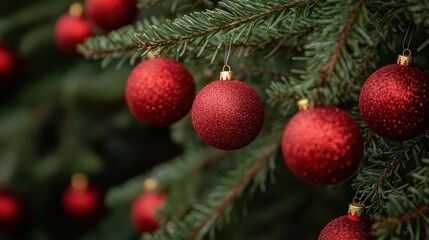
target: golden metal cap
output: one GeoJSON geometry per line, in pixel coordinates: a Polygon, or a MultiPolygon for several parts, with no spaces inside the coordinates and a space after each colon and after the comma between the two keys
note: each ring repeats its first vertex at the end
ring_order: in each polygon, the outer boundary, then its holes
{"type": "Polygon", "coordinates": [[[79,173],[75,174],[74,174],[71,179],[71,187],[76,190],[81,191],[82,191],[88,188],[89,185],[89,181],[87,176],[83,174],[79,173]]]}
{"type": "Polygon", "coordinates": [[[359,199],[355,198],[352,203],[349,204],[348,214],[359,217],[363,215],[364,213],[364,209],[365,205],[361,203],[360,203],[359,199]]]}
{"type": "Polygon", "coordinates": [[[143,186],[145,191],[152,191],[156,190],[156,189],[158,186],[158,182],[153,178],[149,178],[144,181],[143,186]]]}
{"type": "Polygon", "coordinates": [[[70,5],[69,10],[69,14],[72,16],[79,17],[83,15],[83,5],[80,3],[74,3],[70,5]]]}
{"type": "Polygon", "coordinates": [[[412,64],[413,57],[411,55],[411,50],[407,49],[404,49],[403,53],[401,54],[403,55],[398,55],[397,62],[397,64],[405,66],[408,66],[412,64]],[[409,53],[408,55],[404,54],[408,52],[409,53]]]}
{"type": "Polygon", "coordinates": [[[310,101],[308,99],[304,98],[302,99],[300,99],[297,103],[298,109],[301,111],[308,110],[310,107],[310,101]]]}
{"type": "Polygon", "coordinates": [[[234,77],[234,73],[231,69],[229,65],[224,65],[221,72],[220,73],[220,80],[232,80],[234,77]],[[229,69],[226,72],[225,68],[229,69]]]}

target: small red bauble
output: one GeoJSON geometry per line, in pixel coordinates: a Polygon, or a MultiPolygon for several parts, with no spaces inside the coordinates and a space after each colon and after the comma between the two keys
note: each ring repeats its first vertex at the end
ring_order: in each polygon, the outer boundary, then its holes
{"type": "Polygon", "coordinates": [[[2,192],[4,193],[0,193],[0,228],[11,228],[16,227],[22,215],[22,205],[18,197],[11,193],[7,192],[2,192]]]}
{"type": "Polygon", "coordinates": [[[85,175],[79,174],[73,175],[71,187],[67,188],[63,195],[63,207],[70,217],[80,220],[89,220],[95,217],[98,213],[102,204],[102,196],[100,192],[97,188],[88,186],[88,180],[85,175]]]}
{"type": "Polygon", "coordinates": [[[359,103],[360,112],[367,126],[378,135],[387,139],[400,141],[412,138],[422,133],[429,128],[429,76],[424,73],[416,67],[398,64],[392,64],[381,68],[374,72],[367,80],[363,86],[360,94],[359,103]]]}
{"type": "Polygon", "coordinates": [[[55,41],[58,47],[65,52],[72,54],[75,54],[77,45],[83,43],[85,39],[92,36],[91,26],[89,21],[85,18],[81,16],[75,16],[67,13],[61,16],[57,21],[55,27],[54,33],[55,41]]]}
{"type": "Polygon", "coordinates": [[[138,10],[136,6],[138,0],[85,0],[85,7],[88,18],[95,22],[95,24],[101,28],[106,31],[110,31],[132,23],[135,20],[138,13],[138,10]]]}
{"type": "Polygon", "coordinates": [[[160,217],[156,215],[157,210],[162,209],[165,205],[165,197],[164,193],[156,192],[145,192],[138,197],[134,202],[131,211],[131,217],[132,223],[134,227],[137,231],[141,233],[146,232],[152,232],[156,231],[159,227],[160,217]]]}
{"type": "Polygon", "coordinates": [[[322,185],[333,184],[346,179],[352,175],[357,169],[363,156],[363,138],[360,128],[353,118],[346,112],[334,107],[316,107],[316,108],[298,112],[288,123],[284,131],[282,142],[282,149],[285,162],[293,173],[300,178],[309,182],[322,185]]]}
{"type": "Polygon", "coordinates": [[[11,50],[0,44],[0,82],[7,81],[9,81],[15,75],[17,66],[17,63],[15,55],[11,50]]]}
{"type": "Polygon", "coordinates": [[[262,101],[257,92],[249,85],[238,80],[226,79],[228,80],[219,80],[211,83],[202,89],[197,96],[192,107],[192,122],[195,129],[198,134],[204,142],[216,148],[224,150],[233,150],[241,148],[251,143],[258,135],[262,128],[264,120],[264,109],[262,101]]]}
{"type": "Polygon", "coordinates": [[[372,240],[374,239],[371,234],[372,221],[367,218],[362,216],[364,209],[364,204],[354,202],[349,205],[349,214],[344,216],[339,217],[333,220],[325,226],[319,235],[318,240],[372,240]]]}
{"type": "Polygon", "coordinates": [[[195,96],[195,85],[192,77],[188,70],[179,62],[169,58],[158,58],[149,60],[142,62],[135,67],[128,78],[126,89],[126,101],[133,115],[146,124],[156,126],[168,126],[184,117],[189,111],[195,96]]]}

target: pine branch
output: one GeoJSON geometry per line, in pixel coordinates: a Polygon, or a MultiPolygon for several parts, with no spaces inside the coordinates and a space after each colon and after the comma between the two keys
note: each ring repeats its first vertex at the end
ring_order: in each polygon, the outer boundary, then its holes
{"type": "Polygon", "coordinates": [[[364,2],[364,0],[359,0],[351,14],[349,19],[345,23],[344,27],[334,51],[333,52],[329,61],[322,69],[322,83],[325,83],[329,81],[330,76],[334,70],[341,56],[341,52],[345,45],[347,39],[350,33],[352,26],[355,22],[364,2]]]}
{"type": "Polygon", "coordinates": [[[121,203],[129,202],[133,199],[140,193],[143,191],[143,182],[149,178],[155,179],[158,183],[158,188],[163,189],[167,188],[179,181],[198,173],[204,168],[227,155],[227,152],[214,150],[211,148],[204,148],[199,150],[189,151],[170,161],[157,166],[153,170],[146,174],[134,178],[119,186],[112,188],[106,195],[106,201],[107,205],[112,206],[121,203]]]}
{"type": "Polygon", "coordinates": [[[137,5],[139,9],[146,9],[151,7],[157,4],[159,2],[163,0],[139,0],[137,5]]]}
{"type": "Polygon", "coordinates": [[[402,156],[396,158],[393,163],[392,163],[386,168],[385,168],[380,176],[377,180],[374,187],[377,200],[378,203],[381,207],[381,194],[380,190],[384,185],[387,177],[395,171],[398,166],[401,162],[401,161],[405,160],[405,154],[400,155],[402,156]]]}
{"type": "Polygon", "coordinates": [[[198,227],[194,229],[191,235],[190,239],[201,239],[219,217],[223,215],[229,205],[238,197],[239,197],[244,190],[255,177],[261,168],[265,166],[267,162],[276,151],[280,143],[276,142],[270,146],[266,149],[264,153],[259,160],[255,162],[251,168],[244,176],[241,182],[239,182],[237,186],[230,190],[221,203],[198,227]]]}
{"type": "Polygon", "coordinates": [[[424,216],[427,213],[429,213],[429,204],[426,204],[414,210],[407,212],[398,218],[389,218],[388,217],[386,221],[379,221],[375,223],[374,223],[372,228],[375,230],[382,228],[388,227],[388,228],[392,229],[401,224],[409,222],[414,219],[418,217],[424,216]]]}
{"type": "MultiPolygon", "coordinates": [[[[308,4],[317,2],[317,0],[311,0],[298,2],[294,2],[282,0],[268,2],[260,0],[255,1],[251,3],[242,0],[231,2],[222,2],[218,3],[224,8],[202,12],[197,12],[190,15],[177,19],[173,22],[167,21],[165,24],[158,27],[152,26],[141,33],[134,34],[134,40],[141,50],[146,51],[160,48],[164,49],[179,45],[178,53],[180,51],[180,47],[184,47],[185,45],[200,39],[200,44],[212,37],[219,32],[226,32],[246,24],[251,24],[252,28],[262,23],[264,19],[268,18],[277,14],[281,15],[277,19],[281,20],[283,15],[286,12],[292,9],[302,7],[308,4]]],[[[273,24],[277,24],[275,21],[273,24]]]]}

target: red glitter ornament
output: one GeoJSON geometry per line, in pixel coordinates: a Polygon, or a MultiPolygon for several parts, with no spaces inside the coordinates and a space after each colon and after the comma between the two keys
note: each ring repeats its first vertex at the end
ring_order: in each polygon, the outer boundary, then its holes
{"type": "Polygon", "coordinates": [[[145,192],[138,197],[134,202],[131,211],[131,217],[132,223],[134,227],[137,231],[141,233],[146,232],[152,232],[156,231],[159,227],[160,217],[156,215],[157,210],[159,210],[163,208],[165,204],[165,197],[164,193],[158,192],[145,192]]]}
{"type": "Polygon", "coordinates": [[[136,5],[138,0],[85,0],[85,8],[88,16],[95,24],[101,28],[106,31],[110,31],[132,23],[136,19],[138,12],[136,5]]]}
{"type": "Polygon", "coordinates": [[[126,89],[126,101],[132,113],[144,123],[155,126],[168,126],[184,117],[189,111],[195,96],[195,85],[192,77],[188,70],[181,63],[169,58],[158,58],[147,60],[137,65],[128,78],[126,89]]]}
{"type": "Polygon", "coordinates": [[[349,206],[349,214],[344,216],[339,217],[333,220],[324,227],[319,236],[317,240],[371,240],[376,239],[372,237],[371,232],[372,221],[365,217],[361,216],[363,210],[363,204],[355,203],[351,203],[355,206],[349,206]],[[361,210],[354,210],[358,212],[353,212],[351,209],[356,207],[358,204],[357,208],[362,208],[361,210]]]}
{"type": "Polygon", "coordinates": [[[360,94],[359,103],[360,112],[367,126],[378,135],[387,139],[400,141],[412,138],[419,135],[429,128],[429,76],[424,73],[416,67],[408,66],[409,61],[401,62],[399,59],[398,64],[393,64],[382,67],[373,73],[367,80],[363,86],[360,94]]]}
{"type": "Polygon", "coordinates": [[[17,225],[21,219],[22,213],[22,205],[20,201],[17,196],[9,192],[3,192],[1,193],[0,194],[0,228],[7,229],[13,228],[17,226],[17,225]]]}
{"type": "Polygon", "coordinates": [[[12,51],[1,44],[0,45],[0,82],[8,81],[13,78],[16,73],[17,65],[17,60],[14,53],[12,51]]]}
{"type": "Polygon", "coordinates": [[[232,80],[233,71],[223,71],[221,74],[221,80],[216,81],[209,84],[200,91],[195,100],[192,109],[192,122],[196,131],[204,142],[216,148],[224,150],[233,150],[241,148],[251,143],[258,135],[262,128],[264,120],[264,109],[262,101],[257,92],[249,85],[238,80],[232,80]]]}
{"type": "Polygon", "coordinates": [[[353,118],[346,112],[334,107],[316,107],[316,108],[298,112],[289,122],[284,131],[282,142],[282,149],[285,162],[293,173],[300,178],[309,182],[322,185],[334,184],[342,181],[350,177],[357,169],[363,156],[363,138],[360,128],[353,118]]]}
{"type": "Polygon", "coordinates": [[[82,16],[83,9],[81,5],[76,3],[71,5],[69,13],[62,15],[57,21],[55,26],[54,35],[55,41],[58,47],[65,52],[72,54],[75,54],[77,45],[83,43],[85,39],[92,36],[91,26],[90,21],[82,16]]]}
{"type": "Polygon", "coordinates": [[[73,218],[79,220],[89,220],[94,218],[98,213],[100,209],[102,203],[102,199],[101,194],[97,188],[91,187],[88,186],[88,181],[87,177],[81,174],[77,174],[73,176],[71,186],[64,192],[63,199],[63,206],[68,215],[73,218]]]}

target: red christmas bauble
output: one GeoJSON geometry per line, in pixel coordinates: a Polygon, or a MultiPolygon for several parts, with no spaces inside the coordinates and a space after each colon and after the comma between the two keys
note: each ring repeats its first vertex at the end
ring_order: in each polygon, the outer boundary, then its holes
{"type": "Polygon", "coordinates": [[[80,220],[87,220],[94,218],[98,213],[102,204],[102,197],[100,191],[96,188],[92,187],[78,190],[70,186],[64,193],[63,198],[63,205],[64,209],[70,217],[80,220]]]}
{"type": "Polygon", "coordinates": [[[293,173],[300,178],[309,182],[322,185],[333,184],[344,180],[350,177],[357,169],[363,156],[363,151],[364,143],[362,134],[359,126],[351,116],[346,112],[334,107],[316,107],[316,108],[298,112],[288,123],[284,131],[282,142],[282,149],[285,162],[293,173]]]}
{"type": "Polygon", "coordinates": [[[0,45],[0,82],[7,81],[9,81],[16,73],[17,65],[17,61],[15,55],[12,51],[1,44],[0,45]]]}
{"type": "Polygon", "coordinates": [[[95,24],[101,28],[106,31],[110,31],[132,23],[136,18],[138,13],[137,4],[137,0],[85,0],[85,7],[88,18],[95,22],[95,24]]]}
{"type": "Polygon", "coordinates": [[[195,129],[198,134],[204,142],[216,148],[224,150],[233,150],[241,148],[251,143],[258,135],[262,128],[264,120],[264,109],[262,101],[259,95],[250,85],[238,80],[219,80],[211,83],[202,89],[196,97],[192,107],[192,122],[195,129]]]}
{"type": "Polygon", "coordinates": [[[184,117],[189,111],[195,96],[195,85],[192,77],[188,70],[179,62],[169,58],[158,58],[149,60],[142,62],[135,67],[128,78],[126,89],[126,101],[132,113],[144,123],[155,126],[168,126],[184,117]]]}
{"type": "Polygon", "coordinates": [[[0,228],[12,228],[16,226],[20,220],[20,219],[22,215],[22,205],[18,197],[11,193],[7,192],[2,192],[4,193],[0,193],[0,228]]]}
{"type": "Polygon", "coordinates": [[[380,136],[387,139],[400,141],[412,138],[422,133],[429,128],[429,76],[424,73],[415,67],[397,64],[392,64],[381,68],[374,72],[367,80],[363,86],[360,94],[359,103],[360,112],[367,126],[380,136]]]}
{"type": "Polygon", "coordinates": [[[156,231],[159,227],[160,217],[156,215],[157,210],[162,209],[165,205],[165,197],[164,193],[152,192],[145,192],[138,197],[134,202],[132,206],[131,213],[131,217],[132,223],[134,227],[137,231],[141,233],[146,232],[152,232],[156,231]]]}
{"type": "Polygon", "coordinates": [[[371,235],[371,228],[372,222],[368,219],[364,217],[356,218],[349,215],[345,215],[337,218],[333,220],[324,227],[319,236],[317,240],[370,240],[375,239],[371,235]]]}
{"type": "Polygon", "coordinates": [[[85,39],[92,36],[91,25],[89,21],[85,18],[81,16],[74,16],[67,13],[61,16],[57,21],[55,27],[54,33],[55,41],[58,47],[65,52],[72,54],[75,54],[77,45],[83,43],[85,39]]]}

